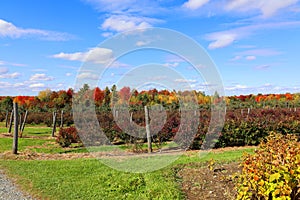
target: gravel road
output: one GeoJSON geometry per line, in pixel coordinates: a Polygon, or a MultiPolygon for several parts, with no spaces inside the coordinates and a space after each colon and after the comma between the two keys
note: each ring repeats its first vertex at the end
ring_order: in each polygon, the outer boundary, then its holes
{"type": "Polygon", "coordinates": [[[16,187],[3,173],[3,172],[0,171],[0,200],[32,200],[34,199],[30,197],[25,195],[17,188],[16,187]]]}

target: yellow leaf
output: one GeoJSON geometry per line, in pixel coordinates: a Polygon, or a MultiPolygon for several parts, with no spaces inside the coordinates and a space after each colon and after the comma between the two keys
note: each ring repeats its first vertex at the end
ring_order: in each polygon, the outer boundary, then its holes
{"type": "Polygon", "coordinates": [[[269,177],[270,182],[274,182],[272,181],[277,180],[280,178],[280,174],[278,173],[277,173],[270,175],[270,179],[269,177]]]}

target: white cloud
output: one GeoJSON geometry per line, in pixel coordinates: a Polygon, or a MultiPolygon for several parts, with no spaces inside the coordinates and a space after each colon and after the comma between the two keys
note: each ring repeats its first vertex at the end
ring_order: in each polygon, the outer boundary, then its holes
{"type": "Polygon", "coordinates": [[[9,73],[7,72],[9,71],[7,67],[0,67],[0,75],[3,74],[9,73]]]}
{"type": "Polygon", "coordinates": [[[84,0],[87,2],[93,5],[100,11],[116,12],[120,12],[125,11],[131,9],[134,7],[138,6],[138,4],[137,0],[121,0],[123,1],[117,0],[84,0]]]}
{"type": "Polygon", "coordinates": [[[140,16],[143,15],[149,15],[159,13],[166,11],[166,8],[164,8],[159,4],[163,4],[166,2],[164,1],[158,0],[160,1],[148,0],[82,0],[90,4],[96,9],[101,12],[111,13],[118,14],[122,13],[122,14],[126,13],[127,14],[136,14],[140,16]]]}
{"type": "Polygon", "coordinates": [[[238,56],[236,56],[229,60],[232,61],[236,61],[242,59],[242,56],[236,55],[238,56]]]}
{"type": "Polygon", "coordinates": [[[260,65],[255,67],[256,70],[266,70],[270,68],[271,66],[267,64],[265,65],[260,65]]]}
{"type": "Polygon", "coordinates": [[[149,41],[137,41],[136,44],[136,46],[140,47],[143,46],[147,45],[151,42],[149,41]]]}
{"type": "Polygon", "coordinates": [[[72,76],[72,73],[67,73],[65,74],[67,77],[72,76]]]}
{"type": "Polygon", "coordinates": [[[299,1],[297,0],[248,0],[232,0],[230,1],[229,1],[225,8],[226,9],[230,11],[234,10],[242,12],[245,12],[253,10],[253,11],[258,10],[262,13],[262,16],[266,18],[269,17],[273,16],[276,12],[282,9],[290,6],[297,3],[299,1]]]}
{"type": "Polygon", "coordinates": [[[98,80],[99,78],[100,77],[96,74],[89,72],[84,72],[80,73],[77,77],[79,79],[87,79],[98,80]]]}
{"type": "Polygon", "coordinates": [[[222,48],[227,46],[233,43],[238,37],[238,35],[234,33],[217,32],[219,33],[211,34],[208,38],[209,40],[213,40],[214,41],[210,43],[208,47],[209,49],[213,49],[222,48]]]}
{"type": "Polygon", "coordinates": [[[113,55],[113,53],[111,49],[102,48],[96,47],[97,48],[93,48],[86,52],[67,53],[63,53],[56,54],[51,57],[56,58],[57,58],[74,61],[88,62],[99,63],[104,64],[112,61],[113,55]]]}
{"type": "Polygon", "coordinates": [[[46,69],[38,68],[36,69],[34,69],[30,71],[37,72],[46,72],[47,70],[46,69]]]}
{"type": "Polygon", "coordinates": [[[13,63],[0,60],[0,65],[7,65],[12,66],[23,67],[28,65],[25,64],[17,63],[13,63]]]}
{"type": "Polygon", "coordinates": [[[49,31],[37,29],[28,29],[20,28],[11,23],[4,20],[0,19],[0,37],[20,38],[23,37],[37,37],[40,39],[44,40],[63,41],[68,40],[76,38],[70,34],[58,32],[53,31],[49,31]]]}
{"type": "Polygon", "coordinates": [[[208,41],[212,41],[207,48],[212,49],[222,48],[230,45],[235,41],[242,39],[257,32],[261,30],[265,31],[271,29],[281,29],[289,27],[299,27],[300,25],[300,21],[285,21],[287,22],[269,23],[263,23],[245,26],[244,26],[237,28],[231,29],[224,31],[215,32],[207,34],[205,37],[208,41]]]}
{"type": "Polygon", "coordinates": [[[108,66],[108,67],[113,68],[121,68],[119,67],[126,68],[131,67],[131,65],[117,61],[115,61],[108,66]]]}
{"type": "Polygon", "coordinates": [[[239,52],[239,55],[245,55],[260,56],[270,56],[279,55],[283,53],[278,51],[277,51],[273,49],[254,49],[250,50],[239,52]]]}
{"type": "Polygon", "coordinates": [[[48,75],[41,73],[43,74],[37,74],[39,73],[35,74],[30,77],[30,81],[49,81],[54,80],[54,78],[49,76],[46,76],[48,75]]]}
{"type": "Polygon", "coordinates": [[[105,20],[101,26],[102,29],[105,30],[120,32],[133,30],[136,29],[143,29],[147,28],[152,27],[152,23],[156,23],[159,21],[158,20],[151,18],[142,17],[138,17],[122,15],[113,15],[111,16],[105,20]]]}
{"type": "Polygon", "coordinates": [[[209,0],[189,0],[183,4],[183,7],[193,10],[195,10],[201,7],[209,2],[209,0]]]}
{"type": "Polygon", "coordinates": [[[198,80],[190,79],[175,79],[175,82],[180,83],[196,83],[197,81],[198,80]]]}
{"type": "Polygon", "coordinates": [[[45,84],[41,83],[35,83],[30,85],[29,84],[29,88],[41,88],[45,87],[45,84]]]}
{"type": "Polygon", "coordinates": [[[0,80],[0,88],[4,89],[5,88],[11,88],[12,86],[12,84],[7,82],[1,82],[0,80]]]}
{"type": "Polygon", "coordinates": [[[175,63],[167,63],[163,64],[163,66],[168,67],[176,67],[180,64],[177,62],[173,62],[175,63]]]}
{"type": "Polygon", "coordinates": [[[256,56],[246,56],[246,60],[250,60],[251,61],[252,60],[256,60],[256,56]]]}
{"type": "Polygon", "coordinates": [[[16,72],[9,74],[8,73],[2,74],[1,73],[0,78],[7,79],[16,79],[20,77],[22,75],[20,73],[16,72]]]}
{"type": "Polygon", "coordinates": [[[101,34],[103,37],[109,37],[113,35],[113,33],[109,32],[105,32],[101,34]]]}
{"type": "Polygon", "coordinates": [[[238,84],[233,86],[227,87],[225,87],[225,90],[231,91],[234,90],[242,90],[250,88],[249,87],[245,85],[240,85],[238,84]]]}

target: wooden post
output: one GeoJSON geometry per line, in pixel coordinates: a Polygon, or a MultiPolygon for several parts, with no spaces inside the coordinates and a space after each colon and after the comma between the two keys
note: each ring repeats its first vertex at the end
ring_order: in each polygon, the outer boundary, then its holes
{"type": "Polygon", "coordinates": [[[21,132],[22,124],[22,114],[20,112],[19,117],[19,129],[21,132]]]}
{"type": "Polygon", "coordinates": [[[131,112],[130,115],[130,124],[132,124],[133,120],[133,112],[131,112]]]}
{"type": "Polygon", "coordinates": [[[150,130],[149,115],[148,107],[147,106],[143,107],[145,108],[145,114],[146,130],[147,137],[148,149],[148,153],[151,153],[152,151],[151,135],[150,130]]]}
{"type": "Polygon", "coordinates": [[[61,122],[60,126],[62,129],[63,125],[63,116],[64,112],[65,111],[61,110],[61,122]]]}
{"type": "Polygon", "coordinates": [[[7,129],[8,125],[8,115],[9,113],[7,109],[5,119],[5,126],[7,129]]]}
{"type": "Polygon", "coordinates": [[[8,133],[11,133],[12,126],[13,122],[14,110],[14,108],[11,113],[10,118],[9,126],[8,133]]]}
{"type": "Polygon", "coordinates": [[[52,133],[52,137],[55,137],[56,127],[56,117],[57,113],[55,112],[53,112],[53,126],[52,133]]]}
{"type": "Polygon", "coordinates": [[[14,129],[13,142],[13,146],[12,148],[13,154],[17,154],[18,148],[18,121],[19,123],[18,118],[18,105],[15,101],[13,104],[14,116],[14,129]]]}
{"type": "Polygon", "coordinates": [[[28,110],[26,110],[25,114],[21,128],[21,133],[23,133],[25,127],[26,119],[27,121],[28,110]]]}

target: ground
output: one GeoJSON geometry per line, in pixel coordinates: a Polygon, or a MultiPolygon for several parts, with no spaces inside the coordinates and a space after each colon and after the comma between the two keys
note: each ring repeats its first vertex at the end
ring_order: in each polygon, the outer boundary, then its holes
{"type": "Polygon", "coordinates": [[[207,165],[203,167],[203,164],[189,164],[179,171],[177,175],[178,175],[182,182],[182,189],[185,194],[187,199],[191,200],[210,199],[222,200],[229,199],[227,200],[235,199],[236,195],[236,190],[234,186],[234,181],[236,181],[235,175],[241,170],[238,163],[234,162],[233,163],[223,164],[218,164],[214,166],[210,169],[207,165]]]}

